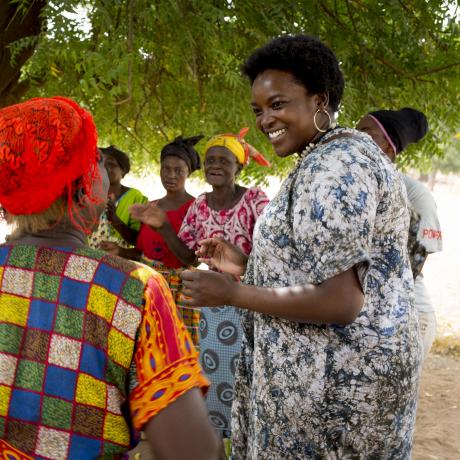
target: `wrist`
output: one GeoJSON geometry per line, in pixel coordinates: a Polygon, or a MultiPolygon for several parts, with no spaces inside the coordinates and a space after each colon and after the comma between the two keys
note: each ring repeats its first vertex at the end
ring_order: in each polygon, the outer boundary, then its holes
{"type": "Polygon", "coordinates": [[[229,299],[226,303],[233,306],[237,307],[241,307],[244,302],[242,304],[242,300],[244,296],[244,285],[241,283],[234,280],[233,279],[233,284],[231,289],[229,289],[228,295],[229,299]]]}
{"type": "Polygon", "coordinates": [[[118,216],[114,215],[111,219],[110,217],[109,220],[112,226],[116,228],[119,227],[121,226],[119,225],[124,225],[124,224],[118,216]]]}
{"type": "Polygon", "coordinates": [[[166,219],[161,225],[161,226],[154,228],[156,227],[151,227],[155,230],[160,234],[167,233],[171,230],[171,226],[168,220],[166,219]]]}

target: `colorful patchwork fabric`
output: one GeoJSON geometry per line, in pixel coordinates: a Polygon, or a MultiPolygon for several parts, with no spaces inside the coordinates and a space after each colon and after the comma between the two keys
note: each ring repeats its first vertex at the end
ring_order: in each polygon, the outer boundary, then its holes
{"type": "Polygon", "coordinates": [[[168,284],[177,307],[178,313],[192,338],[193,343],[199,351],[199,334],[200,310],[185,305],[185,298],[186,298],[182,292],[182,286],[181,273],[185,268],[175,269],[168,268],[160,262],[147,258],[144,253],[142,257],[142,262],[152,267],[163,276],[168,284]]]}
{"type": "Polygon", "coordinates": [[[152,269],[90,248],[69,249],[6,245],[0,247],[0,438],[13,447],[37,459],[61,459],[118,458],[133,445],[133,430],[141,430],[147,421],[192,387],[207,388],[207,382],[201,373],[191,339],[185,327],[178,317],[173,299],[164,279],[152,269]]]}

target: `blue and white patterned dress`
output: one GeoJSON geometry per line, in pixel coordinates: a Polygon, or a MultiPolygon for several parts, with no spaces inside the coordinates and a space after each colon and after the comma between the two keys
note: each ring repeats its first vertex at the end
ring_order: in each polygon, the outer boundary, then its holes
{"type": "Polygon", "coordinates": [[[355,266],[365,295],[365,303],[356,320],[347,326],[301,324],[256,313],[243,313],[244,331],[242,353],[237,370],[232,418],[233,429],[232,458],[236,460],[299,459],[409,459],[411,454],[421,357],[419,330],[413,303],[413,282],[407,254],[407,238],[409,218],[405,188],[393,165],[367,135],[353,130],[337,129],[325,135],[313,151],[299,162],[286,179],[277,195],[267,206],[256,224],[252,249],[245,282],[259,286],[275,287],[318,284],[355,266]],[[340,133],[352,133],[353,137],[344,137],[324,142],[340,133]]]}

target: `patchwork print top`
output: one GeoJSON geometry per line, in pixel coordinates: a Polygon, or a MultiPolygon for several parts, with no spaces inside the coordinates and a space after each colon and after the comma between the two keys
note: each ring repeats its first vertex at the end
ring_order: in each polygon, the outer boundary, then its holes
{"type": "Polygon", "coordinates": [[[165,280],[151,268],[88,248],[74,249],[5,245],[0,247],[0,437],[10,445],[38,459],[79,459],[119,457],[134,444],[134,432],[142,429],[147,421],[189,389],[208,385],[199,368],[196,352],[184,325],[178,318],[175,305],[165,280]]]}

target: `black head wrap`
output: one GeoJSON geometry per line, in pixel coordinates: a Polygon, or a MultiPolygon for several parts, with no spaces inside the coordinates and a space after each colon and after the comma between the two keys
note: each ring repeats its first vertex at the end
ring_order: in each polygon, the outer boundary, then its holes
{"type": "Polygon", "coordinates": [[[191,174],[193,171],[200,169],[201,165],[200,156],[193,146],[204,137],[201,135],[186,138],[180,136],[170,143],[164,146],[161,152],[160,162],[162,161],[168,156],[175,156],[185,161],[191,174]]]}
{"type": "Polygon", "coordinates": [[[102,148],[101,146],[99,149],[104,155],[108,155],[112,157],[116,160],[120,167],[126,175],[130,170],[130,162],[129,158],[127,154],[116,147],[112,145],[112,146],[102,148]]]}
{"type": "Polygon", "coordinates": [[[396,154],[400,153],[406,148],[408,144],[418,142],[424,137],[428,130],[428,123],[425,115],[420,111],[410,108],[404,108],[398,111],[390,110],[380,110],[369,113],[378,120],[385,130],[396,148],[396,154]]]}

